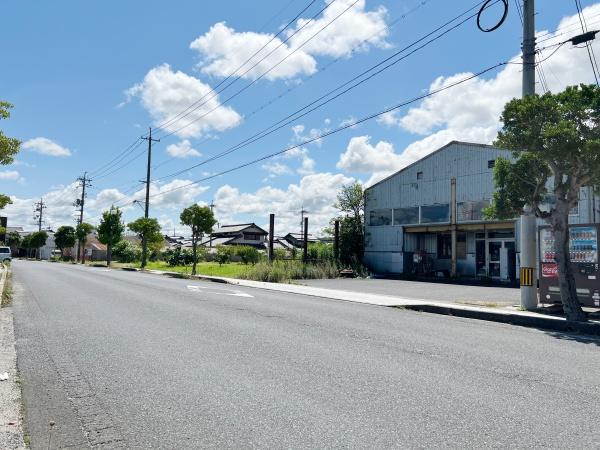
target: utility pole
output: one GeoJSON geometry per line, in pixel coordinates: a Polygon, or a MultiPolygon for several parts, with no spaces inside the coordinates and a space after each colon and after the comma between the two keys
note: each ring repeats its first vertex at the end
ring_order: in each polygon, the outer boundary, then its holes
{"type": "Polygon", "coordinates": [[[35,204],[34,215],[34,219],[37,220],[38,224],[38,231],[41,231],[42,227],[43,219],[43,210],[47,208],[47,207],[43,201],[42,197],[39,202],[35,204]]]}
{"type": "Polygon", "coordinates": [[[275,216],[276,215],[271,213],[269,217],[269,230],[268,253],[268,259],[271,264],[274,260],[274,232],[275,216]]]}
{"type": "MultiPolygon", "coordinates": [[[[150,186],[151,164],[152,142],[160,142],[160,139],[152,139],[152,129],[150,126],[148,138],[143,136],[140,138],[148,141],[147,169],[146,184],[146,191],[145,202],[144,217],[147,219],[149,216],[149,204],[150,186]]],[[[142,268],[146,267],[147,257],[147,239],[144,233],[142,241],[142,268]]]]}
{"type": "Polygon", "coordinates": [[[308,217],[305,217],[303,223],[303,262],[306,263],[308,262],[308,217]]]}
{"type": "MultiPolygon", "coordinates": [[[[536,280],[537,252],[537,242],[536,219],[529,205],[526,205],[520,219],[520,283],[521,307],[527,310],[536,310],[538,304],[536,280]]],[[[535,94],[535,58],[536,54],[535,31],[535,15],[534,0],[523,0],[523,40],[522,44],[523,60],[522,91],[523,97],[535,94]]]]}
{"type": "MultiPolygon", "coordinates": [[[[73,206],[79,207],[79,217],[77,223],[79,225],[83,223],[84,207],[86,195],[86,187],[91,187],[91,180],[87,176],[87,172],[84,172],[83,176],[77,179],[82,187],[81,198],[76,200],[73,206]]],[[[81,242],[78,242],[77,251],[77,261],[79,261],[81,253],[81,242]]]]}
{"type": "Polygon", "coordinates": [[[305,211],[303,204],[300,211],[301,216],[301,220],[300,222],[301,228],[300,235],[303,236],[304,232],[304,215],[310,212],[306,210],[305,211]]]}
{"type": "Polygon", "coordinates": [[[208,206],[210,207],[211,213],[213,213],[216,206],[214,203],[214,200],[211,200],[211,202],[208,206]]]}

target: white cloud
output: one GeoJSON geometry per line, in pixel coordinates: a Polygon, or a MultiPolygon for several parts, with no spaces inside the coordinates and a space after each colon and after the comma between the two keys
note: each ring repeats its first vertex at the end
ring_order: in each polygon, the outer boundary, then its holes
{"type": "Polygon", "coordinates": [[[201,156],[201,153],[193,148],[189,140],[183,140],[176,144],[172,144],[168,146],[166,150],[169,155],[175,158],[182,158],[197,157],[201,156]]]}
{"type": "Polygon", "coordinates": [[[303,177],[298,184],[290,184],[285,190],[269,186],[263,187],[252,193],[243,193],[237,188],[227,184],[219,188],[215,195],[216,215],[221,224],[250,220],[260,225],[268,223],[268,213],[276,213],[276,235],[284,235],[289,232],[298,232],[300,227],[300,210],[303,206],[308,212],[310,233],[317,233],[324,227],[328,225],[330,219],[338,214],[333,206],[338,192],[342,185],[347,185],[355,180],[342,174],[322,173],[317,173],[303,177]]]}
{"type": "Polygon", "coordinates": [[[179,113],[188,108],[192,102],[202,98],[201,102],[196,105],[197,109],[186,111],[187,116],[165,127],[168,132],[176,131],[176,135],[182,138],[202,136],[212,131],[220,132],[238,126],[241,122],[241,117],[233,108],[221,105],[219,98],[209,86],[198,79],[179,71],[174,72],[168,64],[163,64],[152,69],[147,73],[143,81],[126,91],[128,101],[134,97],[140,97],[142,104],[152,117],[155,124],[160,124],[174,117],[179,113]],[[188,124],[191,124],[180,130],[176,130],[188,124]]]}
{"type": "Polygon", "coordinates": [[[28,150],[42,154],[51,156],[64,157],[71,155],[71,150],[58,144],[47,138],[43,137],[36,137],[38,138],[31,139],[27,141],[22,144],[22,148],[28,150]]]}
{"type": "Polygon", "coordinates": [[[277,67],[264,76],[267,80],[288,79],[301,75],[309,75],[316,72],[316,56],[329,56],[334,57],[349,56],[354,50],[363,51],[373,45],[382,47],[388,45],[385,41],[388,31],[385,21],[386,9],[382,6],[372,11],[365,11],[366,0],[360,0],[338,18],[333,20],[352,4],[354,0],[338,0],[334,3],[328,0],[331,5],[326,9],[321,17],[313,21],[302,18],[285,33],[289,40],[285,45],[279,37],[269,41],[273,38],[272,34],[249,32],[237,32],[223,22],[214,24],[208,32],[193,41],[189,46],[201,54],[202,60],[199,65],[204,73],[224,77],[231,75],[247,60],[264,46],[267,45],[243,67],[236,76],[251,79],[255,79],[283,60],[277,67]]]}
{"type": "MultiPolygon", "coordinates": [[[[199,37],[190,44],[190,48],[198,51],[204,57],[200,65],[202,73],[218,76],[226,77],[235,72],[242,64],[262,47],[270,41],[273,35],[250,32],[236,32],[233,28],[227,27],[223,21],[212,26],[207,33],[199,37]]],[[[275,38],[247,64],[236,74],[244,78],[255,79],[290,54],[292,49],[278,38],[275,38]],[[266,58],[251,69],[250,68],[262,58],[266,58]]],[[[316,62],[314,58],[300,49],[292,55],[265,76],[269,80],[290,78],[302,74],[313,74],[316,70],[316,62]]]]}
{"type": "Polygon", "coordinates": [[[0,180],[18,180],[20,179],[20,175],[18,171],[0,171],[0,180]]]}
{"type": "Polygon", "coordinates": [[[400,124],[400,119],[397,114],[399,114],[397,110],[395,110],[383,114],[377,117],[376,122],[377,120],[377,123],[381,124],[387,127],[399,126],[400,124]]]}
{"type": "Polygon", "coordinates": [[[262,165],[262,168],[266,170],[270,173],[272,177],[283,175],[289,175],[293,173],[291,169],[287,165],[275,162],[276,163],[271,163],[262,165]]]}

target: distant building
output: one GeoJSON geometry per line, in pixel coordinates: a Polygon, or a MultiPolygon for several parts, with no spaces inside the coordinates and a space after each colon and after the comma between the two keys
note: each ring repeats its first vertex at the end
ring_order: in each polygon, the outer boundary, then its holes
{"type": "MultiPolygon", "coordinates": [[[[288,233],[281,239],[291,246],[297,248],[303,248],[304,244],[304,238],[303,234],[299,233],[288,233]]],[[[320,241],[312,235],[308,233],[307,240],[309,245],[320,241]]]]}
{"type": "Polygon", "coordinates": [[[245,223],[247,224],[226,225],[222,226],[212,233],[209,238],[202,241],[200,245],[210,248],[220,245],[246,245],[255,247],[259,249],[265,249],[267,240],[268,232],[258,226],[254,223],[245,223]]]}

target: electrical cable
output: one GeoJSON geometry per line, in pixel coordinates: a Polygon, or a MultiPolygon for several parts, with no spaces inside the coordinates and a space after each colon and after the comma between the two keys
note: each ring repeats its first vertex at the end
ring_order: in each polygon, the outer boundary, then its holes
{"type": "MultiPolygon", "coordinates": [[[[478,7],[483,2],[478,2],[475,6],[470,8],[412,43],[376,64],[372,66],[346,82],[285,117],[269,127],[244,140],[222,152],[194,165],[170,174],[161,177],[156,180],[160,180],[173,177],[190,170],[220,158],[249,145],[267,136],[314,111],[336,99],[396,64],[425,47],[436,41],[450,32],[456,29],[477,15],[477,13],[468,16],[456,24],[430,39],[410,52],[395,60],[395,58],[424,40],[438,32],[478,7]],[[327,100],[326,98],[351,83],[355,83],[327,100]],[[360,81],[359,79],[375,69],[385,64],[389,63],[360,81]],[[308,109],[309,110],[301,114],[300,113],[308,109]]],[[[497,3],[502,0],[496,0],[497,3]]]]}
{"type": "MultiPolygon", "coordinates": [[[[186,124],[159,137],[159,139],[164,139],[173,135],[192,125],[229,102],[231,100],[245,91],[277,67],[302,48],[319,34],[331,25],[338,19],[355,5],[357,4],[359,0],[354,0],[351,4],[329,22],[321,28],[309,38],[300,45],[294,48],[295,49],[277,63],[234,94],[230,96],[213,108],[186,124]]],[[[191,111],[194,111],[207,102],[205,102],[197,106],[191,111]]],[[[335,0],[332,0],[327,6],[331,5],[335,0]]],[[[302,29],[307,24],[304,24],[298,31],[302,29]]],[[[254,66],[249,69],[250,71],[254,66]]]]}
{"type": "MultiPolygon", "coordinates": [[[[428,92],[380,111],[363,117],[340,126],[332,130],[327,131],[297,144],[239,165],[183,185],[151,195],[150,197],[154,197],[167,194],[174,191],[192,186],[197,184],[249,166],[283,154],[311,143],[338,133],[350,128],[401,108],[433,96],[462,84],[507,64],[507,62],[501,62],[466,77],[458,81],[428,92]]],[[[126,206],[130,203],[123,205],[126,206]]]]}
{"type": "Polygon", "coordinates": [[[487,0],[482,6],[478,13],[476,22],[478,27],[480,31],[487,33],[492,32],[499,28],[503,24],[506,19],[508,12],[509,8],[509,4],[508,0],[501,0],[503,4],[504,8],[503,9],[503,13],[499,21],[493,26],[489,28],[483,28],[481,24],[481,16],[484,11],[490,4],[493,0],[487,0]]]}
{"type": "MultiPolygon", "coordinates": [[[[590,49],[590,43],[586,42],[585,44],[593,72],[597,87],[600,86],[599,75],[597,71],[597,65],[594,64],[595,60],[590,49]]],[[[580,8],[580,4],[578,0],[575,0],[575,3],[579,18],[582,30],[585,34],[587,31],[584,21],[583,23],[582,12],[580,8]]]]}

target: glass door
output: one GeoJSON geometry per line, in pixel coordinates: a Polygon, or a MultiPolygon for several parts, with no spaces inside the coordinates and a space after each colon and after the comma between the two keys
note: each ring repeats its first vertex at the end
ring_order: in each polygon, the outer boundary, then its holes
{"type": "Polygon", "coordinates": [[[503,241],[488,241],[488,276],[495,278],[500,278],[500,250],[502,247],[503,241]]]}

